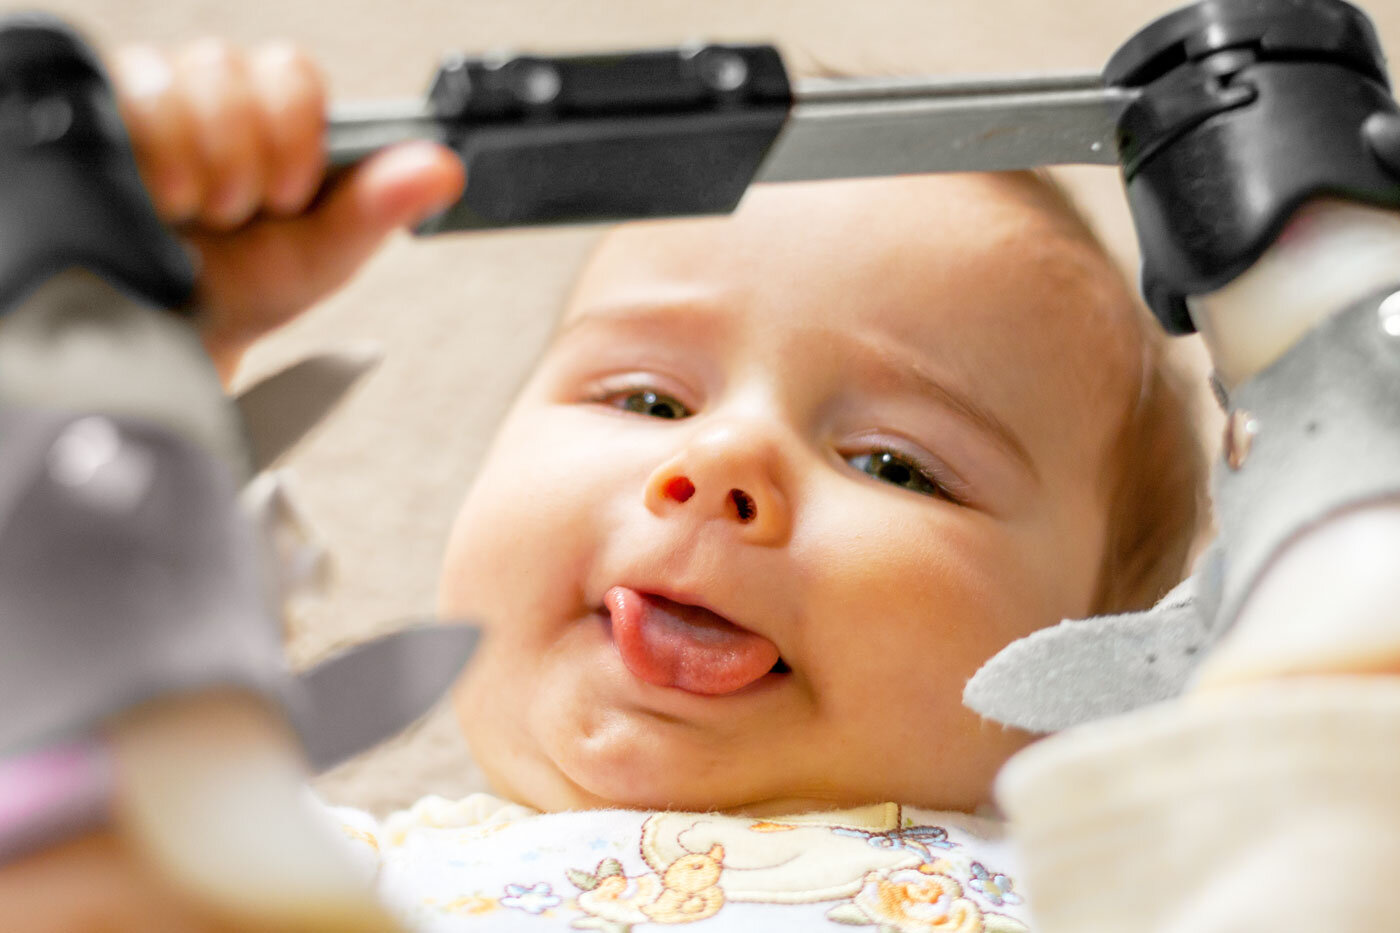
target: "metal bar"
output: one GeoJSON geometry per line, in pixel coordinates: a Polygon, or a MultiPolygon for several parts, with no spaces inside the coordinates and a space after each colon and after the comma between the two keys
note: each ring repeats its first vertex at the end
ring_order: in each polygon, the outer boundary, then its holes
{"type": "MultiPolygon", "coordinates": [[[[805,79],[796,85],[793,113],[760,171],[757,181],[786,181],[940,171],[1017,169],[1064,163],[1111,164],[1118,162],[1113,137],[1118,118],[1137,92],[1104,87],[1097,72],[1006,77],[805,79]]],[[[340,104],[331,109],[328,128],[328,158],[334,166],[350,164],[389,144],[412,139],[444,140],[444,128],[424,99],[404,99],[340,104]]]]}
{"type": "Polygon", "coordinates": [[[408,140],[423,139],[439,142],[444,141],[443,126],[433,113],[427,100],[414,98],[333,104],[328,114],[326,147],[329,164],[336,167],[352,164],[387,146],[408,140]]]}
{"type": "Polygon", "coordinates": [[[1025,169],[1048,164],[1115,164],[1119,161],[1113,135],[1119,118],[1137,92],[1104,87],[1097,73],[997,78],[945,79],[814,79],[799,83],[792,114],[754,180],[765,182],[949,171],[1025,169]]]}
{"type": "Polygon", "coordinates": [[[807,78],[794,82],[794,96],[799,103],[830,103],[846,101],[888,100],[907,97],[919,98],[997,96],[1012,94],[1033,94],[1066,91],[1094,91],[1103,89],[1103,79],[1097,71],[1020,75],[914,76],[807,78]]]}
{"type": "MultiPolygon", "coordinates": [[[[1066,163],[1117,164],[1116,124],[1138,91],[1105,88],[1098,73],[1001,77],[808,79],[796,85],[792,109],[755,174],[745,176],[759,183],[953,171],[996,171],[1066,163]]],[[[480,204],[440,228],[444,230],[545,222],[520,206],[522,196],[539,198],[538,186],[564,182],[541,182],[527,167],[558,152],[561,138],[575,146],[593,143],[615,158],[620,145],[641,159],[658,158],[668,143],[641,132],[663,120],[685,119],[684,114],[642,114],[609,114],[598,122],[582,116],[564,120],[491,120],[455,140],[482,184],[504,186],[502,196],[527,219],[501,220],[480,204]],[[635,133],[621,132],[628,120],[635,122],[635,133]],[[518,154],[502,161],[506,148],[518,154]]],[[[437,117],[428,98],[340,104],[329,113],[327,150],[332,167],[346,166],[390,144],[416,138],[448,142],[454,123],[437,117]]],[[[598,208],[598,217],[660,215],[655,203],[643,211],[632,191],[624,207],[598,208]]],[[[697,140],[682,133],[673,144],[693,149],[697,140]]],[[[585,202],[602,204],[599,193],[590,188],[585,202]]]]}

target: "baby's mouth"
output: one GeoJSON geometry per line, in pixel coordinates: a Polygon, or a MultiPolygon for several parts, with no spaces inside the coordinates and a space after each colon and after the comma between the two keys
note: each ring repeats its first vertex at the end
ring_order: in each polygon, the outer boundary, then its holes
{"type": "Polygon", "coordinates": [[[781,673],[789,670],[772,641],[737,625],[703,607],[684,604],[653,594],[646,594],[617,585],[604,594],[604,603],[611,616],[613,637],[626,666],[635,677],[653,685],[677,688],[698,694],[717,695],[735,692],[757,681],[770,672],[781,673]]]}

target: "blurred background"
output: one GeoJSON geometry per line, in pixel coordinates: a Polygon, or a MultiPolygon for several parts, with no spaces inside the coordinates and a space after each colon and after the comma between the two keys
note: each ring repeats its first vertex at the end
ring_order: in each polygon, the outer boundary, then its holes
{"type": "MultiPolygon", "coordinates": [[[[244,383],[312,351],[358,341],[378,342],[387,358],[335,418],[287,461],[297,498],[332,550],[336,575],[326,599],[300,608],[290,623],[289,652],[299,666],[341,646],[434,612],[438,562],[454,512],[497,421],[542,343],[598,227],[418,238],[400,234],[345,289],[250,352],[238,379],[244,383]]],[[[0,0],[0,9],[43,9],[66,17],[102,50],[137,41],[167,46],[213,34],[241,44],[286,37],[303,45],[322,63],[336,101],[422,94],[443,53],[507,50],[558,52],[674,45],[692,39],[774,42],[796,77],[823,72],[890,75],[1098,70],[1129,34],[1180,3],[1175,0],[437,0],[36,0],[23,4],[0,0]]],[[[445,705],[399,738],[317,780],[326,798],[383,812],[430,792],[456,797],[484,786],[445,705]]],[[[1081,167],[1058,171],[1130,278],[1137,276],[1137,250],[1114,168],[1081,167]]],[[[1175,346],[1201,388],[1200,418],[1207,439],[1218,437],[1218,416],[1204,391],[1204,356],[1193,337],[1175,346]]],[[[1400,55],[1400,0],[1363,1],[1392,57],[1400,55]]]]}

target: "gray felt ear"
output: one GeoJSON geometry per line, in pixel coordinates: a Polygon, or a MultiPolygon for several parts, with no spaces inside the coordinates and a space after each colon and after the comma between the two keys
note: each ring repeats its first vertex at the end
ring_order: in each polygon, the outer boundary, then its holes
{"type": "Polygon", "coordinates": [[[480,630],[470,625],[427,622],[346,649],[296,677],[300,702],[292,706],[293,724],[301,735],[311,767],[319,773],[390,737],[426,713],[458,677],[478,644],[480,630]]]}
{"type": "Polygon", "coordinates": [[[1195,601],[1195,578],[1188,578],[1147,611],[1066,621],[1011,643],[982,666],[965,687],[963,704],[987,718],[1032,732],[1051,732],[1178,696],[1193,672],[1210,638],[1195,601]]]}
{"type": "Polygon", "coordinates": [[[353,385],[381,361],[382,353],[377,346],[367,346],[320,353],[302,360],[258,382],[238,395],[236,403],[242,415],[253,462],[253,472],[264,470],[278,460],[336,407],[353,385]]]}

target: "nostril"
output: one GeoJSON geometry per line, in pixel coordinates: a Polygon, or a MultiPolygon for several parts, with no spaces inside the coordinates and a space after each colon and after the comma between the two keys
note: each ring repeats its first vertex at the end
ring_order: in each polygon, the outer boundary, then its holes
{"type": "Polygon", "coordinates": [[[754,519],[757,511],[756,505],[751,497],[739,489],[732,489],[729,495],[731,500],[735,505],[737,516],[740,522],[748,522],[754,519]]]}
{"type": "Polygon", "coordinates": [[[683,476],[678,476],[667,481],[664,487],[664,495],[678,502],[683,503],[693,496],[695,489],[694,484],[687,478],[683,476]]]}

